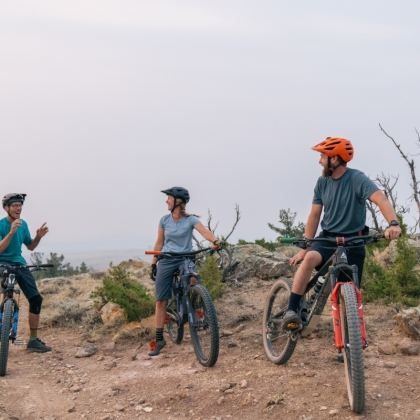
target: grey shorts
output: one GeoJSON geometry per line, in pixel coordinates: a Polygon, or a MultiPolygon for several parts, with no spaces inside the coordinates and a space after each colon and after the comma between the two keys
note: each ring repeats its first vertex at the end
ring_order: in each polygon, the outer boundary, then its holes
{"type": "Polygon", "coordinates": [[[172,296],[172,287],[173,275],[179,269],[180,275],[184,275],[193,273],[198,275],[198,270],[194,262],[185,259],[175,258],[163,258],[158,261],[155,285],[156,291],[156,301],[162,301],[170,299],[172,296]]]}

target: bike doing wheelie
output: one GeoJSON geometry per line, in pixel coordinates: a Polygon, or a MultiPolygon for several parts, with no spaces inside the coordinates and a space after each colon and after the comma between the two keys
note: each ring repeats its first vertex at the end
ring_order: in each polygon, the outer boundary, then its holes
{"type": "Polygon", "coordinates": [[[21,291],[16,286],[19,273],[22,268],[28,268],[31,272],[38,271],[48,267],[53,267],[53,264],[27,265],[12,265],[4,263],[0,263],[1,285],[0,323],[0,376],[5,376],[6,374],[10,341],[17,344],[17,336],[19,309],[19,302],[21,291]]]}
{"type": "Polygon", "coordinates": [[[365,408],[365,384],[363,350],[368,346],[364,322],[362,300],[359,288],[358,269],[356,265],[348,265],[347,250],[352,247],[360,247],[383,238],[381,234],[369,235],[344,238],[319,238],[296,240],[292,238],[282,238],[282,243],[290,242],[304,249],[313,241],[321,241],[330,243],[336,247],[335,251],[319,272],[315,274],[309,282],[304,295],[301,300],[298,313],[302,321],[302,328],[297,330],[285,330],[282,326],[282,320],[287,309],[292,286],[292,279],[280,279],[272,287],[266,299],[263,317],[263,342],[266,355],[271,362],[278,364],[285,364],[292,355],[299,337],[305,337],[313,331],[318,323],[328,298],[331,293],[335,344],[336,348],[343,351],[347,390],[351,409],[358,414],[365,408]]]}
{"type": "MultiPolygon", "coordinates": [[[[219,352],[219,333],[217,315],[212,300],[208,291],[202,283],[198,273],[190,273],[186,274],[182,273],[179,270],[174,273],[172,285],[173,294],[171,299],[169,299],[166,308],[166,317],[165,324],[170,338],[174,343],[179,344],[182,342],[184,334],[184,327],[187,322],[189,323],[190,333],[192,342],[196,356],[200,364],[206,367],[213,367],[217,361],[219,352]],[[192,284],[192,279],[196,279],[197,284],[192,284]]],[[[159,259],[165,259],[180,260],[180,266],[183,260],[186,265],[199,259],[199,254],[206,252],[212,253],[218,246],[185,253],[155,251],[145,251],[149,255],[157,255],[159,259]]]]}

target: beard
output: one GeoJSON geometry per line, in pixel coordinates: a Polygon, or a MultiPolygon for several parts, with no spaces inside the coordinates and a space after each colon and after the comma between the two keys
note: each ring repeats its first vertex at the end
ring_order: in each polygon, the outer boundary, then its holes
{"type": "Polygon", "coordinates": [[[323,167],[322,174],[322,176],[326,178],[327,177],[331,177],[332,173],[332,171],[327,167],[323,167]]]}

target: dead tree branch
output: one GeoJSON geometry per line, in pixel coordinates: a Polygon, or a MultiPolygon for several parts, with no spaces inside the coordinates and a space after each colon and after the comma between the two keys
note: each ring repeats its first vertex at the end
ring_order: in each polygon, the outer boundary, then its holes
{"type": "Polygon", "coordinates": [[[240,212],[239,205],[237,204],[235,204],[236,219],[234,224],[229,234],[225,237],[224,238],[225,242],[229,238],[235,229],[240,219],[240,212]]]}
{"type": "MultiPolygon", "coordinates": [[[[380,124],[379,125],[381,130],[393,143],[399,152],[401,156],[406,162],[409,168],[412,181],[411,186],[413,192],[410,198],[416,202],[418,212],[420,216],[420,201],[419,182],[416,177],[414,160],[412,159],[410,160],[408,155],[404,154],[399,144],[384,130],[380,124]]],[[[418,139],[420,143],[420,136],[417,130],[416,131],[418,139]]],[[[417,225],[418,227],[418,222],[417,225]]]]}

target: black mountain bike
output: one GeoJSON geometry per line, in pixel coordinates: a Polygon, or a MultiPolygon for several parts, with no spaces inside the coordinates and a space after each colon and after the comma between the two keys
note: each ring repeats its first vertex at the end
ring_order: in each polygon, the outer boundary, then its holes
{"type": "Polygon", "coordinates": [[[335,343],[336,348],[342,351],[344,357],[345,375],[349,401],[351,409],[358,414],[365,408],[365,384],[363,350],[367,345],[363,313],[363,306],[359,286],[358,269],[356,265],[349,266],[347,258],[347,249],[351,247],[364,246],[384,237],[380,234],[344,238],[320,238],[308,239],[282,238],[281,242],[294,244],[304,249],[313,241],[325,241],[335,245],[336,251],[319,271],[309,282],[298,310],[303,326],[301,330],[283,330],[282,325],[282,319],[287,310],[292,286],[292,279],[280,279],[272,287],[266,299],[263,317],[263,344],[268,359],[275,364],[283,364],[287,362],[293,353],[299,337],[304,337],[308,335],[316,328],[328,298],[331,293],[335,343]]]}
{"type": "MultiPolygon", "coordinates": [[[[172,287],[173,291],[172,297],[168,302],[166,309],[167,313],[165,322],[167,331],[171,340],[178,345],[182,342],[184,335],[184,327],[187,322],[189,323],[190,333],[192,342],[196,356],[200,364],[206,367],[213,367],[217,361],[219,352],[219,331],[216,311],[209,293],[205,287],[201,282],[201,277],[197,274],[181,275],[178,271],[174,274],[172,287]],[[197,278],[198,284],[191,284],[191,277],[197,278]]],[[[199,258],[198,254],[205,252],[214,253],[217,247],[213,248],[207,248],[187,253],[179,253],[155,251],[145,251],[149,255],[158,255],[158,258],[169,258],[195,262],[199,258]]]]}
{"type": "Polygon", "coordinates": [[[31,272],[38,271],[48,267],[53,267],[53,264],[27,265],[12,265],[5,263],[0,263],[0,268],[2,295],[3,300],[0,305],[0,376],[6,376],[9,348],[9,342],[15,343],[17,335],[19,310],[20,289],[16,288],[17,282],[17,278],[20,274],[21,268],[28,268],[31,272]]]}

